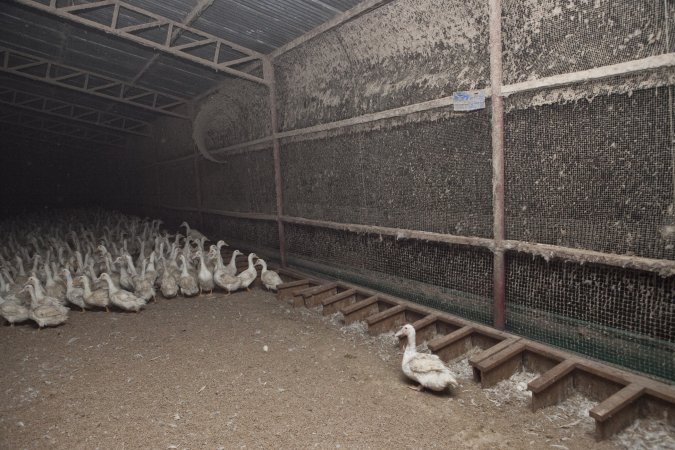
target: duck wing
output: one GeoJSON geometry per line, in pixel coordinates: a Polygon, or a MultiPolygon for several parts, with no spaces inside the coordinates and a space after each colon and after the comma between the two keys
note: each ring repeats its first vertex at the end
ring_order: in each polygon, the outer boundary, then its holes
{"type": "Polygon", "coordinates": [[[433,354],[418,353],[412,359],[409,364],[411,370],[415,373],[421,374],[426,373],[444,373],[449,371],[449,370],[438,356],[433,354]]]}

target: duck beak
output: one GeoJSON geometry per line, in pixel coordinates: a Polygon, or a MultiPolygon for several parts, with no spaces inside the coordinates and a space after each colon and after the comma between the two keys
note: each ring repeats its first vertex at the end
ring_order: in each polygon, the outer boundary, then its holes
{"type": "Polygon", "coordinates": [[[395,337],[400,338],[402,335],[403,337],[403,329],[399,330],[399,331],[395,333],[395,337]]]}

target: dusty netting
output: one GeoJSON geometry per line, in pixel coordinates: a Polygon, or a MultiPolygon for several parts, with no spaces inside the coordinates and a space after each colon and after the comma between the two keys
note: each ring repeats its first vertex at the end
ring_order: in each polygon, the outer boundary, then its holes
{"type": "Polygon", "coordinates": [[[286,236],[290,262],[306,271],[322,272],[391,294],[401,296],[420,303],[486,323],[491,322],[492,260],[490,250],[480,250],[465,246],[447,245],[369,234],[361,234],[296,225],[286,225],[286,236]]]}
{"type": "Polygon", "coordinates": [[[582,0],[563,2],[552,0],[508,0],[503,3],[502,25],[504,40],[504,83],[507,84],[630,61],[673,51],[675,47],[675,33],[667,33],[667,17],[673,17],[673,3],[649,0],[582,0]]]}
{"type": "Polygon", "coordinates": [[[379,122],[374,129],[346,130],[341,134],[325,138],[283,143],[282,174],[284,181],[284,213],[287,215],[348,223],[367,224],[452,234],[490,237],[492,232],[490,118],[486,110],[462,114],[445,113],[433,120],[412,121],[407,123],[379,122]]]}
{"type": "MultiPolygon", "coordinates": [[[[663,259],[675,259],[675,223],[672,148],[670,144],[673,87],[657,87],[623,94],[600,95],[590,100],[585,99],[513,110],[506,114],[505,125],[507,238],[594,250],[609,253],[627,254],[663,259]]],[[[512,102],[523,104],[517,95],[512,102]]]]}
{"type": "Polygon", "coordinates": [[[675,369],[675,363],[672,356],[675,351],[675,277],[664,278],[654,273],[587,264],[583,265],[555,260],[547,261],[540,257],[508,253],[507,258],[507,328],[516,333],[584,354],[672,380],[675,369]]]}
{"type": "Polygon", "coordinates": [[[215,209],[234,212],[251,212],[272,214],[276,212],[274,177],[274,169],[271,148],[254,151],[250,151],[218,158],[223,162],[216,165],[203,160],[200,164],[200,171],[202,195],[202,205],[204,209],[215,209]]]}
{"type": "Polygon", "coordinates": [[[272,249],[278,250],[279,246],[277,224],[273,221],[247,219],[204,213],[203,216],[203,223],[205,232],[223,239],[227,241],[230,240],[240,243],[245,243],[253,248],[272,249]]]}

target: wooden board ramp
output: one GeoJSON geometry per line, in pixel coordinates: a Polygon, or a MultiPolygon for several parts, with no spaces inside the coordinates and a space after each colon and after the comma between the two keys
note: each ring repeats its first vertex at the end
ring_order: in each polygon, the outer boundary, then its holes
{"type": "MultiPolygon", "coordinates": [[[[665,417],[669,424],[675,426],[675,387],[634,373],[568,353],[558,349],[402,299],[349,283],[317,279],[294,270],[277,269],[287,282],[279,286],[278,299],[296,306],[322,307],[324,316],[340,312],[346,325],[359,321],[367,325],[369,334],[374,335],[395,331],[408,322],[416,329],[418,345],[426,341],[428,349],[445,361],[457,358],[476,348],[481,350],[468,359],[473,369],[474,379],[483,388],[491,387],[522,369],[539,375],[527,385],[532,394],[530,405],[532,412],[563,402],[576,391],[599,403],[588,412],[595,422],[595,437],[599,440],[607,439],[630,425],[638,418],[652,416],[665,417]]],[[[399,345],[406,345],[403,337],[399,345]]]]}

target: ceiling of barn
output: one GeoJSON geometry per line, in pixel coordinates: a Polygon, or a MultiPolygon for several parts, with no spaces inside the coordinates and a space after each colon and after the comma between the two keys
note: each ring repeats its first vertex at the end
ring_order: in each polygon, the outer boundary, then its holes
{"type": "MultiPolygon", "coordinates": [[[[143,106],[152,103],[149,99],[161,97],[164,104],[195,97],[211,89],[232,75],[140,44],[40,9],[49,9],[51,0],[3,1],[0,5],[0,56],[4,62],[0,66],[0,102],[4,112],[39,115],[39,102],[24,104],[16,100],[25,93],[44,97],[43,106],[50,100],[65,102],[139,121],[151,120],[157,113],[143,106]],[[137,92],[127,104],[114,100],[120,86],[123,93],[137,87],[137,92]],[[102,86],[109,83],[112,87],[95,92],[82,88],[95,80],[102,86]],[[13,70],[22,65],[32,65],[29,69],[13,70]],[[125,84],[112,86],[111,81],[118,81],[125,84]]],[[[126,0],[121,4],[142,9],[162,18],[182,24],[255,53],[267,54],[310,31],[328,20],[358,4],[362,0],[126,0]]],[[[85,120],[72,120],[78,114],[62,113],[67,110],[63,107],[44,118],[85,129],[92,128],[107,132],[115,129],[100,130],[92,114],[81,117],[85,120]]],[[[97,2],[101,0],[58,0],[50,5],[61,8],[97,2]]],[[[223,45],[220,58],[226,62],[243,54],[223,45]]],[[[89,20],[105,22],[105,7],[87,12],[89,20]]],[[[17,123],[9,128],[15,135],[25,135],[27,129],[33,134],[37,130],[17,123]]],[[[120,11],[118,21],[133,24],[133,10],[127,17],[120,11]]],[[[42,139],[49,136],[48,130],[38,129],[42,139]]],[[[172,41],[183,38],[174,34],[172,41]]],[[[3,133],[9,129],[5,121],[3,133]]],[[[244,66],[232,66],[238,71],[244,66]]],[[[119,122],[108,122],[116,127],[119,122]]]]}

